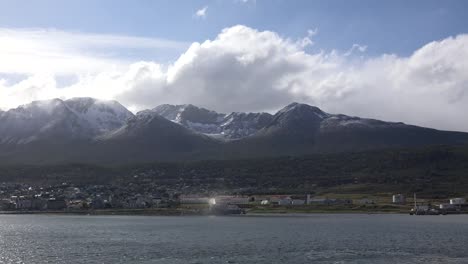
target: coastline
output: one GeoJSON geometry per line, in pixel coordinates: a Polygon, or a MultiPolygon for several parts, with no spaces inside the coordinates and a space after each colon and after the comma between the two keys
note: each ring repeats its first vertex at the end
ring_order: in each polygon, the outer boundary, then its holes
{"type": "MultiPolygon", "coordinates": [[[[111,209],[89,210],[70,210],[56,211],[52,210],[38,211],[0,211],[0,215],[99,215],[103,216],[108,215],[123,215],[160,216],[202,216],[213,215],[207,210],[190,210],[178,208],[170,209],[164,208],[166,209],[111,209]]],[[[272,209],[268,210],[253,208],[246,211],[246,216],[260,216],[291,215],[336,214],[408,214],[408,211],[394,210],[357,210],[347,209],[349,210],[342,209],[338,210],[334,209],[327,210],[321,209],[310,209],[306,210],[288,209],[281,208],[279,209],[272,209]]]]}

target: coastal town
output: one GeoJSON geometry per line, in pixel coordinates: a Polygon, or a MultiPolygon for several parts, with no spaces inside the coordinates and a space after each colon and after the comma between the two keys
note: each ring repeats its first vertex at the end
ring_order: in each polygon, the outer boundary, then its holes
{"type": "Polygon", "coordinates": [[[418,199],[414,197],[407,198],[406,194],[394,194],[387,197],[369,196],[362,196],[358,198],[354,195],[315,196],[310,194],[240,194],[209,192],[205,190],[203,193],[185,193],[180,189],[158,187],[151,184],[141,184],[131,183],[124,185],[89,185],[79,186],[66,183],[50,186],[32,186],[25,184],[1,183],[0,188],[0,211],[4,213],[31,213],[52,212],[85,213],[103,213],[107,212],[129,214],[137,212],[152,214],[242,214],[247,212],[260,213],[297,213],[330,212],[360,212],[377,213],[382,212],[407,213],[419,215],[440,214],[453,214],[468,213],[468,205],[464,197],[455,197],[447,200],[439,199],[418,199]]]}

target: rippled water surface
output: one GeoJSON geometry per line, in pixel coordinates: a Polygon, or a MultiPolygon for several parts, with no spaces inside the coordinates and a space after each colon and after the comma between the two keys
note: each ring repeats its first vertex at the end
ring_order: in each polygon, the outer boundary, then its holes
{"type": "Polygon", "coordinates": [[[0,263],[468,263],[468,216],[353,215],[324,215],[210,217],[153,217],[131,216],[65,216],[33,215],[0,215],[0,263]]]}

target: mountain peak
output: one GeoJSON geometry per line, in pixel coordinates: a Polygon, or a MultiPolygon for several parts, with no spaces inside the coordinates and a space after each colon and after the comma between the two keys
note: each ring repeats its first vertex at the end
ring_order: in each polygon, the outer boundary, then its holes
{"type": "Polygon", "coordinates": [[[295,115],[301,115],[313,114],[318,117],[322,119],[323,119],[329,116],[330,115],[326,113],[319,108],[317,107],[306,104],[294,102],[281,109],[277,114],[285,114],[289,113],[295,115]]]}

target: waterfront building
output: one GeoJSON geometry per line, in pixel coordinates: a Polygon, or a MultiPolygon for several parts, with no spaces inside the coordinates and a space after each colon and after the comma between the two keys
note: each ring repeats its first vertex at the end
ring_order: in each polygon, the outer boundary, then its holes
{"type": "Polygon", "coordinates": [[[455,205],[459,205],[466,204],[466,199],[464,198],[451,198],[450,200],[450,204],[455,205]]]}

